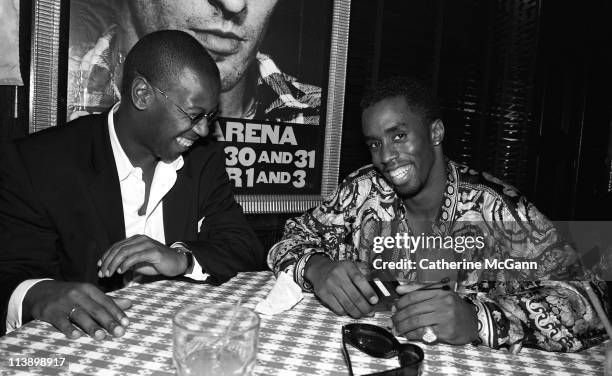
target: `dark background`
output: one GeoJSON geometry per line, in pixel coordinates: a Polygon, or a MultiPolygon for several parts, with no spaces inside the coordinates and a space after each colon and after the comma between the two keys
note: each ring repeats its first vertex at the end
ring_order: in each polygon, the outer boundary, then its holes
{"type": "MultiPolygon", "coordinates": [[[[555,220],[612,220],[611,194],[607,191],[609,175],[610,136],[612,105],[612,2],[605,0],[566,1],[555,0],[352,0],[350,35],[340,174],[341,178],[370,160],[361,138],[359,100],[365,88],[382,78],[394,75],[414,75],[433,81],[443,108],[443,118],[447,131],[444,148],[447,155],[476,169],[488,171],[520,189],[543,212],[555,220]]],[[[14,118],[14,87],[0,87],[0,138],[11,138],[25,135],[28,131],[28,117],[30,41],[32,3],[21,0],[20,38],[21,68],[26,86],[18,88],[18,115],[14,118]]],[[[250,220],[267,247],[278,238],[287,215],[251,215],[250,220]]],[[[299,26],[305,34],[311,31],[309,23],[299,26]]]]}
{"type": "Polygon", "coordinates": [[[283,72],[298,78],[300,82],[307,83],[324,88],[326,88],[329,68],[329,42],[330,42],[333,2],[329,0],[279,0],[270,21],[266,35],[261,47],[260,51],[271,56],[275,62],[283,72]]]}

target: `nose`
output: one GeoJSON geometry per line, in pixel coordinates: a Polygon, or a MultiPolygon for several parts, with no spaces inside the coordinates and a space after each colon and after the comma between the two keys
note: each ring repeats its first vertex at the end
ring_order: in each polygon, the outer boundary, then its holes
{"type": "Polygon", "coordinates": [[[398,155],[396,150],[393,144],[389,145],[388,143],[384,143],[381,147],[381,159],[384,164],[388,164],[392,162],[396,159],[398,155]]]}
{"type": "Polygon", "coordinates": [[[241,12],[245,9],[246,5],[246,0],[209,0],[209,2],[221,10],[222,12],[236,14],[241,12]]]}
{"type": "Polygon", "coordinates": [[[201,137],[205,137],[208,135],[209,131],[209,125],[207,120],[205,119],[201,119],[203,120],[199,122],[193,126],[192,130],[201,137]]]}

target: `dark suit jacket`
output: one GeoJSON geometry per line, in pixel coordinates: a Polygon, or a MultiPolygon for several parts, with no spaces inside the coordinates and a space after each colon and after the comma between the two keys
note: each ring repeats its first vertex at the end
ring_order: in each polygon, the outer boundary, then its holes
{"type": "MultiPolygon", "coordinates": [[[[112,244],[125,238],[125,230],[119,181],[110,143],[106,113],[80,118],[62,127],[55,127],[4,145],[0,151],[0,302],[1,306],[0,335],[4,333],[8,301],[17,285],[27,279],[46,277],[64,281],[77,281],[94,283],[106,291],[121,287],[121,276],[98,279],[96,261],[112,244]]],[[[242,271],[263,269],[265,262],[265,253],[232,195],[231,186],[224,168],[224,154],[221,145],[209,140],[200,140],[184,156],[184,166],[178,171],[175,185],[163,199],[164,230],[167,244],[179,241],[186,243],[198,261],[216,282],[223,282],[242,271]],[[201,232],[197,232],[197,222],[204,217],[201,232]]]]}

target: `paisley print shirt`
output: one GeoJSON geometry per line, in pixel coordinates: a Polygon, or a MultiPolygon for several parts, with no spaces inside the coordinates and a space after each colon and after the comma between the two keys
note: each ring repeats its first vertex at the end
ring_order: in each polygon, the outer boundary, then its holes
{"type": "MultiPolygon", "coordinates": [[[[494,348],[509,347],[512,352],[518,352],[522,346],[538,347],[550,351],[578,351],[603,341],[603,326],[587,297],[581,281],[589,281],[604,302],[608,302],[605,284],[596,280],[580,264],[577,253],[560,235],[552,223],[512,187],[486,173],[479,173],[447,159],[447,180],[442,204],[437,219],[432,226],[432,234],[442,237],[483,236],[482,247],[455,249],[456,261],[479,262],[483,265],[494,265],[495,261],[510,260],[514,263],[537,265],[531,268],[465,267],[456,271],[458,293],[474,306],[477,314],[480,343],[494,348]]],[[[375,237],[412,234],[403,202],[386,180],[371,164],[351,174],[323,204],[308,211],[301,216],[287,221],[283,239],[271,248],[267,261],[274,273],[288,272],[304,291],[312,291],[312,286],[304,277],[304,267],[312,254],[322,253],[334,260],[348,260],[372,262],[377,256],[392,262],[404,259],[418,262],[421,253],[394,247],[379,253],[373,251],[375,237]]],[[[416,280],[416,269],[395,270],[395,277],[405,280],[416,280]]]]}

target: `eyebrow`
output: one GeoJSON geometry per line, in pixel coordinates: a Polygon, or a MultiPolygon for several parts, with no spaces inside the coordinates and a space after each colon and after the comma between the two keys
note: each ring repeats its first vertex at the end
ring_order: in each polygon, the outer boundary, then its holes
{"type": "Polygon", "coordinates": [[[385,134],[400,131],[404,131],[406,126],[404,123],[399,123],[389,128],[385,129],[385,134]]]}
{"type": "MultiPolygon", "coordinates": [[[[403,123],[399,123],[387,129],[385,129],[384,134],[387,134],[396,132],[401,131],[405,131],[405,124],[403,123]]],[[[376,140],[380,138],[372,136],[364,135],[364,137],[365,141],[376,140]]]]}

